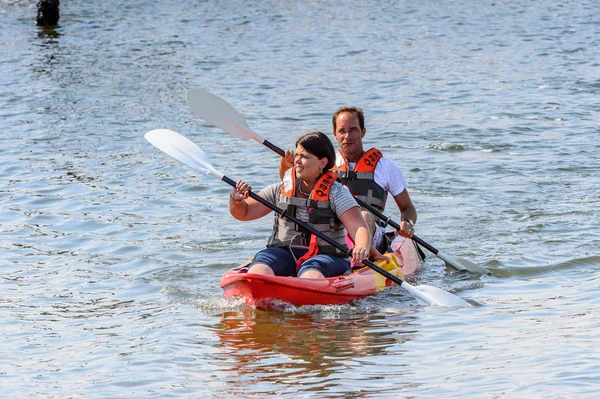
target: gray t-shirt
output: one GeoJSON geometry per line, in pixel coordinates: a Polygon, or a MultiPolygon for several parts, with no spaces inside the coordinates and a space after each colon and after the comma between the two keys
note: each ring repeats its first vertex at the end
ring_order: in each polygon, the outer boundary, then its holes
{"type": "MultiPolygon", "coordinates": [[[[348,189],[336,180],[331,186],[330,197],[330,205],[333,212],[335,212],[338,218],[345,212],[353,207],[358,207],[358,204],[348,189]]],[[[261,191],[265,199],[272,203],[277,204],[281,191],[282,183],[280,182],[265,187],[261,191]]],[[[303,212],[297,215],[298,218],[303,221],[308,221],[308,214],[303,212]]]]}

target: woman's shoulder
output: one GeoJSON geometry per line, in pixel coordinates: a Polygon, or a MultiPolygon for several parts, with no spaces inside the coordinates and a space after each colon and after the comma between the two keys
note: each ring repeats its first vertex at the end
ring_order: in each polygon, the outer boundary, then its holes
{"type": "Polygon", "coordinates": [[[330,195],[335,197],[338,196],[346,197],[348,196],[353,198],[352,194],[351,193],[347,187],[340,182],[336,180],[337,181],[334,181],[331,187],[330,194],[330,195]]]}
{"type": "Polygon", "coordinates": [[[335,180],[332,184],[331,187],[331,191],[337,191],[339,190],[346,189],[346,185],[345,187],[339,180],[335,180]]]}
{"type": "Polygon", "coordinates": [[[331,187],[330,194],[330,202],[332,209],[338,216],[344,213],[350,208],[358,206],[354,197],[346,186],[335,180],[331,187]]]}
{"type": "Polygon", "coordinates": [[[261,191],[262,193],[266,198],[277,197],[281,192],[282,183],[280,181],[279,183],[275,183],[265,186],[261,191]]]}

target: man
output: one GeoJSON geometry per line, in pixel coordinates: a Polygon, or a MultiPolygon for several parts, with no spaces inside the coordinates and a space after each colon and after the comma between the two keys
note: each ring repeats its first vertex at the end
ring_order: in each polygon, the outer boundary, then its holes
{"type": "MultiPolygon", "coordinates": [[[[374,148],[364,151],[362,140],[366,134],[363,111],[357,107],[342,107],[337,110],[332,118],[333,134],[339,146],[339,151],[337,155],[336,164],[332,170],[338,174],[341,180],[357,198],[383,213],[389,192],[391,194],[401,214],[400,230],[395,233],[407,237],[412,237],[417,219],[417,212],[411,200],[407,190],[408,184],[404,176],[395,162],[388,158],[383,157],[380,151],[374,148]]],[[[373,235],[373,246],[381,253],[385,253],[389,243],[385,235],[385,225],[365,209],[362,213],[373,235]]],[[[290,167],[293,152],[286,150],[286,156],[281,160],[280,173],[290,167]]]]}
{"type": "MultiPolygon", "coordinates": [[[[384,213],[388,192],[392,196],[401,214],[401,220],[399,234],[406,237],[411,237],[414,233],[414,225],[417,220],[417,211],[411,200],[407,190],[408,184],[403,174],[395,162],[383,156],[379,150],[372,148],[367,151],[364,150],[362,141],[366,134],[363,110],[357,107],[342,107],[337,110],[332,118],[333,134],[339,146],[339,151],[336,161],[336,165],[333,169],[339,175],[341,180],[350,190],[359,199],[377,209],[380,213],[384,213]]],[[[363,215],[374,235],[373,245],[382,253],[387,249],[388,242],[385,238],[385,228],[382,223],[368,211],[363,210],[363,215]]]]}

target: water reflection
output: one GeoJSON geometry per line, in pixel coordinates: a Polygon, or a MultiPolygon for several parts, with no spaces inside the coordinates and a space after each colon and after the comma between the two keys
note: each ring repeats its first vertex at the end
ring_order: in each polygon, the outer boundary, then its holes
{"type": "Polygon", "coordinates": [[[56,27],[51,27],[43,26],[45,27],[40,27],[40,29],[38,33],[38,38],[42,39],[45,38],[58,38],[61,34],[57,31],[56,27]]]}
{"type": "Polygon", "coordinates": [[[402,370],[402,365],[394,364],[394,371],[382,369],[377,357],[398,356],[402,351],[399,345],[415,339],[417,331],[411,314],[416,310],[408,308],[394,314],[393,318],[382,314],[358,313],[348,312],[349,307],[308,307],[294,309],[298,311],[308,308],[308,313],[297,313],[266,311],[250,308],[223,313],[220,322],[214,325],[214,331],[223,346],[226,363],[235,377],[229,383],[232,396],[250,390],[267,394],[268,386],[261,387],[258,383],[281,384],[303,383],[294,388],[313,392],[331,389],[332,385],[342,385],[346,383],[372,379],[374,375],[383,375],[389,372],[395,374],[410,374],[411,370],[402,370]],[[347,378],[338,381],[338,377],[346,374],[347,378]],[[238,376],[252,376],[250,380],[238,376]]]}

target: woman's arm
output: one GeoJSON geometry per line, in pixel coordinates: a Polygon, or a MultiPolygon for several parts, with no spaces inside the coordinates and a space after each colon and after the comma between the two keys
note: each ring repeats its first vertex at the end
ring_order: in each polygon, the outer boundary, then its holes
{"type": "Polygon", "coordinates": [[[349,209],[339,216],[340,219],[344,225],[354,243],[354,246],[352,250],[352,258],[353,262],[358,263],[368,257],[371,246],[371,234],[358,206],[349,209]]]}
{"type": "MultiPolygon", "coordinates": [[[[248,195],[252,186],[240,180],[236,182],[236,186],[232,191],[230,195],[228,206],[231,215],[236,219],[242,221],[249,221],[258,219],[265,216],[272,210],[248,195]]],[[[264,198],[263,192],[259,192],[258,195],[264,198]]]]}

